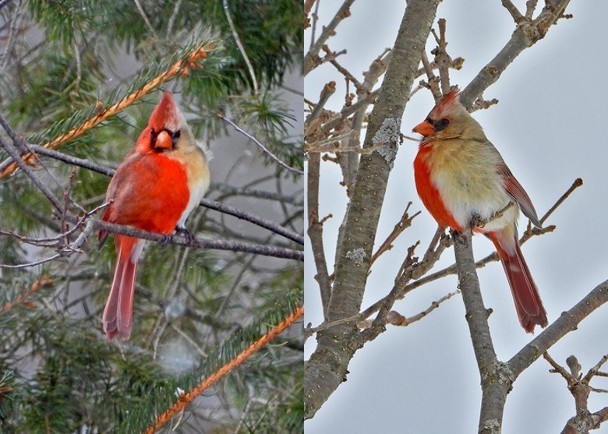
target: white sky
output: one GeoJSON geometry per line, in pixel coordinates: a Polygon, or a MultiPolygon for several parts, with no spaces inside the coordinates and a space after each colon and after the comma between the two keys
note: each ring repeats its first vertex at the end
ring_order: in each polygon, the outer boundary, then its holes
{"type": "MultiPolygon", "coordinates": [[[[562,20],[550,30],[546,38],[520,55],[497,82],[485,92],[486,99],[499,98],[500,104],[474,115],[532,199],[541,216],[578,176],[585,182],[546,223],[558,225],[556,232],[531,240],[522,248],[547,310],[550,323],[607,277],[608,235],[603,226],[608,210],[606,195],[608,150],[603,126],[608,124],[608,92],[604,82],[608,64],[608,28],[604,19],[608,16],[608,2],[573,0],[566,12],[574,14],[573,20],[562,20]]],[[[348,380],[339,387],[313,419],[305,423],[306,434],[375,433],[469,433],[477,431],[481,393],[478,374],[461,298],[457,295],[424,320],[406,328],[393,327],[357,353],[350,364],[348,380]]],[[[449,54],[466,58],[463,70],[451,73],[452,83],[465,87],[477,73],[507,42],[515,26],[500,1],[448,0],[440,4],[438,16],[447,18],[449,54]]],[[[413,225],[372,269],[363,304],[364,308],[386,294],[408,246],[420,239],[426,248],[437,226],[414,192],[412,164],[418,145],[407,140],[399,151],[390,179],[376,241],[381,243],[399,219],[408,200],[413,201],[412,211],[424,210],[413,225]]],[[[516,382],[505,407],[503,433],[560,432],[568,418],[574,415],[574,403],[561,376],[548,373],[549,364],[540,358],[516,382]]],[[[406,4],[400,1],[384,2],[357,0],[352,8],[352,16],[338,27],[337,35],[328,42],[333,50],[347,49],[349,53],[338,60],[357,77],[384,48],[392,46],[406,4]]],[[[499,359],[506,361],[532,338],[520,328],[502,266],[496,262],[479,271],[486,306],[494,309],[490,325],[499,359]]],[[[563,363],[571,353],[577,356],[585,372],[608,352],[608,311],[605,305],[549,351],[556,361],[563,363]]],[[[343,217],[346,200],[337,166],[325,163],[322,174],[320,217],[333,212],[334,218],[325,224],[326,257],[334,259],[336,231],[343,217]]],[[[417,290],[394,307],[405,316],[414,315],[457,286],[454,275],[417,290]]],[[[339,109],[343,103],[344,79],[330,66],[324,66],[305,77],[306,98],[317,100],[321,88],[329,79],[337,81],[337,91],[326,107],[339,109]]],[[[322,318],[313,260],[306,259],[306,321],[318,325],[322,318]]],[[[419,92],[407,106],[401,130],[408,135],[412,127],[425,118],[433,103],[430,93],[419,92]]],[[[321,0],[319,14],[323,23],[327,23],[341,2],[321,0]]],[[[473,247],[478,259],[493,251],[490,241],[477,236],[473,247]]],[[[605,396],[591,395],[590,411],[596,411],[608,404],[605,396]]],[[[453,263],[453,249],[445,252],[440,266],[453,263]]],[[[306,359],[317,345],[313,337],[306,344],[306,359]]],[[[607,381],[595,381],[595,387],[608,388],[607,381]]],[[[524,11],[525,0],[514,2],[524,11]]]]}

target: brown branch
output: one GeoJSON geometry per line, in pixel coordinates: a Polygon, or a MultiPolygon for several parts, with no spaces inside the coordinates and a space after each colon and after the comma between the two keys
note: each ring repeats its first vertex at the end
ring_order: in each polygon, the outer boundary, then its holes
{"type": "MultiPolygon", "coordinates": [[[[196,66],[196,62],[206,58],[210,52],[216,48],[214,44],[208,44],[194,48],[187,56],[179,60],[166,71],[160,74],[152,79],[139,89],[126,96],[119,102],[106,109],[102,107],[98,111],[94,116],[77,127],[43,145],[44,148],[54,149],[80,136],[90,129],[131,105],[161,84],[169,80],[178,75],[182,75],[187,73],[196,66]]],[[[12,173],[17,167],[15,162],[0,172],[0,178],[12,173]]],[[[24,160],[29,162],[32,157],[31,154],[24,155],[24,160]]]]}
{"type": "Polygon", "coordinates": [[[399,236],[404,230],[411,226],[413,219],[420,214],[420,211],[416,212],[415,214],[410,217],[408,214],[409,209],[413,202],[408,202],[402,216],[391,232],[375,253],[371,256],[371,262],[370,266],[384,253],[392,249],[393,243],[399,236]]]}
{"type": "Polygon", "coordinates": [[[577,178],[568,189],[554,204],[545,214],[540,220],[541,223],[544,223],[548,218],[572,193],[575,190],[583,185],[583,181],[581,178],[577,178]]]}
{"type": "Polygon", "coordinates": [[[259,351],[302,316],[304,312],[304,307],[299,307],[290,315],[242,352],[203,381],[189,392],[180,394],[179,399],[173,406],[159,416],[144,432],[146,434],[153,434],[168,423],[173,417],[181,412],[189,405],[204,391],[215,384],[234,370],[243,364],[253,355],[259,351]]]}
{"type": "Polygon", "coordinates": [[[439,88],[439,81],[438,77],[434,73],[433,68],[430,63],[425,51],[422,52],[421,58],[422,64],[427,77],[427,84],[428,88],[431,92],[435,100],[437,101],[443,96],[439,88]]]}
{"type": "Polygon", "coordinates": [[[514,4],[509,0],[500,0],[502,1],[502,5],[506,8],[511,15],[514,20],[515,24],[518,24],[526,20],[526,17],[524,17],[514,4]]]}
{"type": "MultiPolygon", "coordinates": [[[[365,99],[370,94],[382,75],[384,74],[392,56],[391,50],[385,50],[373,60],[367,71],[363,73],[364,79],[361,85],[357,90],[357,100],[365,99]]],[[[359,157],[353,153],[337,153],[336,156],[342,172],[343,179],[342,183],[346,188],[347,195],[350,199],[353,185],[356,179],[359,167],[359,157]]],[[[343,128],[354,132],[354,135],[348,141],[347,148],[361,148],[360,137],[365,120],[367,116],[366,113],[369,104],[362,104],[354,114],[350,123],[346,118],[344,123],[343,128]]],[[[379,152],[383,152],[382,148],[385,143],[378,143],[373,146],[379,152]]],[[[365,149],[371,152],[371,146],[365,149]]]]}
{"type": "MultiPolygon", "coordinates": [[[[422,275],[432,268],[440,257],[442,252],[451,244],[451,238],[447,237],[439,227],[435,236],[429,246],[422,261],[416,262],[413,257],[414,250],[419,243],[409,247],[408,252],[399,273],[394,286],[388,295],[377,301],[364,310],[355,315],[330,322],[324,322],[315,328],[309,325],[304,329],[304,336],[305,340],[313,334],[338,325],[352,323],[357,324],[362,322],[366,322],[369,317],[383,308],[387,315],[378,315],[375,329],[363,336],[363,341],[367,341],[375,339],[381,332],[382,327],[388,322],[390,310],[396,301],[402,299],[411,290],[409,285],[404,286],[407,281],[422,275]]],[[[370,328],[374,326],[372,321],[370,328]]]]}
{"type": "MultiPolygon", "coordinates": [[[[103,230],[108,233],[127,235],[151,241],[159,242],[164,245],[169,243],[182,246],[204,249],[215,249],[256,254],[266,256],[303,261],[303,252],[287,248],[225,240],[213,240],[192,236],[186,236],[179,234],[167,235],[145,231],[132,227],[115,224],[91,218],[87,215],[80,218],[70,215],[66,215],[66,221],[79,226],[86,220],[87,223],[85,229],[79,236],[75,242],[64,248],[52,259],[79,251],[79,248],[93,231],[103,230]]],[[[23,264],[18,267],[34,266],[31,264],[23,264]]],[[[7,268],[15,266],[2,265],[7,268]]]]}
{"type": "Polygon", "coordinates": [[[22,137],[19,137],[10,127],[3,117],[0,114],[0,124],[13,142],[0,140],[0,144],[7,152],[14,162],[15,167],[20,167],[23,171],[32,182],[52,204],[56,211],[61,212],[62,208],[62,203],[44,182],[42,182],[21,156],[17,148],[21,148],[26,147],[22,137]]]}
{"type": "Polygon", "coordinates": [[[333,116],[326,122],[320,127],[324,132],[329,133],[337,127],[344,123],[345,120],[350,116],[360,110],[362,106],[367,106],[374,103],[380,93],[381,88],[373,90],[368,96],[361,99],[359,99],[353,104],[349,106],[344,107],[340,112],[333,116]]]}
{"type": "Polygon", "coordinates": [[[330,81],[325,84],[321,92],[318,103],[314,105],[314,108],[310,114],[306,118],[305,136],[309,134],[316,129],[313,125],[315,120],[319,117],[323,110],[325,105],[331,96],[335,93],[336,83],[335,81],[330,81]]]}
{"type": "MultiPolygon", "coordinates": [[[[461,292],[459,291],[456,291],[449,293],[435,301],[433,301],[429,307],[423,311],[410,317],[406,317],[393,310],[389,311],[386,316],[386,324],[404,327],[421,320],[430,314],[431,312],[440,307],[441,304],[461,292]]],[[[365,329],[371,327],[374,322],[370,320],[357,322],[358,328],[365,329]]]]}
{"type": "Polygon", "coordinates": [[[133,227],[114,224],[91,218],[96,230],[103,230],[109,233],[128,235],[151,241],[160,242],[164,244],[169,243],[182,246],[206,249],[214,249],[257,254],[264,256],[268,256],[303,261],[303,252],[296,250],[279,247],[247,243],[228,240],[214,240],[202,238],[194,236],[188,237],[180,234],[170,235],[165,235],[141,230],[133,227]]]}
{"type": "Polygon", "coordinates": [[[363,343],[375,339],[379,334],[383,332],[387,321],[387,317],[395,302],[403,298],[411,290],[407,283],[413,279],[431,269],[438,260],[445,249],[450,243],[450,239],[445,236],[441,236],[439,229],[435,237],[434,237],[427,250],[422,261],[418,262],[414,255],[415,248],[418,246],[419,242],[410,247],[397,275],[394,286],[388,295],[379,300],[364,310],[360,315],[362,319],[368,317],[376,312],[378,312],[370,328],[360,335],[360,341],[363,343]]]}
{"type": "Polygon", "coordinates": [[[345,68],[341,65],[334,59],[329,62],[335,67],[337,71],[344,75],[345,79],[349,81],[354,85],[356,89],[360,90],[363,89],[361,83],[345,68]]]}
{"type": "Polygon", "coordinates": [[[591,413],[588,408],[588,399],[592,391],[603,393],[606,391],[596,389],[591,386],[590,382],[604,363],[608,360],[608,355],[603,356],[600,361],[583,376],[580,373],[581,366],[575,356],[569,356],[566,361],[571,371],[570,373],[563,367],[558,364],[546,351],[543,356],[550,364],[553,368],[550,372],[558,373],[566,380],[567,386],[575,402],[576,415],[571,418],[567,421],[562,433],[570,433],[574,434],[587,433],[591,430],[599,429],[602,422],[608,421],[608,406],[595,413],[591,413]]]}
{"type": "Polygon", "coordinates": [[[460,100],[466,108],[470,108],[476,99],[480,97],[486,89],[496,81],[513,61],[518,56],[525,50],[535,44],[545,36],[548,30],[562,15],[570,0],[556,0],[555,2],[547,1],[545,6],[536,19],[530,21],[526,20],[517,26],[510,39],[497,55],[485,66],[482,69],[460,94],[460,100]]]}
{"type": "MultiPolygon", "coordinates": [[[[308,161],[307,186],[308,226],[307,233],[311,242],[311,246],[316,269],[315,279],[319,284],[322,306],[325,315],[331,293],[331,285],[324,248],[323,237],[323,223],[326,219],[320,220],[319,209],[320,173],[320,167],[321,157],[319,153],[310,153],[308,161]]],[[[313,110],[307,118],[305,130],[310,134],[316,129],[315,124],[322,111],[324,106],[328,100],[335,91],[335,81],[330,81],[323,88],[319,97],[319,101],[315,106],[313,110]]]]}
{"type": "Polygon", "coordinates": [[[312,70],[322,63],[319,54],[322,47],[330,37],[334,35],[336,29],[340,22],[351,15],[350,10],[351,5],[354,3],[354,0],[345,0],[338,10],[333,18],[327,26],[323,28],[322,32],[318,39],[314,42],[309,50],[304,57],[304,75],[306,75],[312,70]]]}
{"type": "Polygon", "coordinates": [[[540,333],[539,335],[523,348],[509,360],[508,365],[516,378],[539,357],[564,336],[570,332],[576,330],[579,323],[599,307],[608,301],[608,279],[597,286],[585,296],[582,300],[569,310],[562,313],[561,316],[540,333]]]}
{"type": "Polygon", "coordinates": [[[447,52],[446,27],[446,20],[442,18],[438,20],[439,36],[438,45],[432,53],[435,55],[434,61],[438,68],[439,72],[442,93],[447,94],[450,90],[449,69],[452,61],[447,52]]]}
{"type": "Polygon", "coordinates": [[[495,432],[495,427],[501,427],[503,415],[507,394],[515,378],[503,363],[498,360],[493,344],[488,322],[489,313],[484,305],[474,260],[472,246],[472,233],[468,231],[464,233],[454,233],[454,247],[458,276],[458,286],[462,294],[465,307],[467,323],[469,327],[471,339],[481,379],[482,397],[478,432],[488,434],[495,432]]]}
{"type": "MultiPolygon", "coordinates": [[[[390,161],[377,152],[361,157],[346,217],[337,246],[333,290],[327,313],[327,321],[333,321],[359,314],[367,279],[376,231],[391,168],[390,161]]],[[[421,54],[440,0],[409,0],[397,34],[390,63],[387,68],[378,99],[369,118],[363,149],[384,142],[387,149],[396,151],[400,139],[399,126],[417,72],[421,54]]],[[[304,418],[312,418],[321,406],[344,380],[349,362],[360,346],[359,331],[355,324],[343,324],[317,333],[317,347],[305,365],[304,380],[304,418]]]]}

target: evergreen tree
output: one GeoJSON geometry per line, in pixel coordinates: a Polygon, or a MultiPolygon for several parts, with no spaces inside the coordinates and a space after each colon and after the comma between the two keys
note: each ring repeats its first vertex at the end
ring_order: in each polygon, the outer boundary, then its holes
{"type": "MultiPolygon", "coordinates": [[[[55,432],[62,433],[141,432],[187,392],[298,309],[302,298],[301,234],[303,205],[301,183],[302,154],[301,84],[303,10],[296,0],[180,0],[174,1],[0,0],[0,341],[0,432],[55,432]],[[111,283],[115,254],[111,242],[99,249],[95,232],[86,224],[101,213],[85,216],[103,203],[111,171],[132,147],[164,88],[174,91],[196,137],[209,146],[216,157],[211,161],[212,185],[203,202],[185,224],[191,233],[215,248],[178,245],[177,236],[167,243],[148,242],[138,270],[133,332],[129,342],[108,341],[101,330],[101,311],[111,283]],[[60,200],[64,212],[58,212],[25,170],[16,170],[8,149],[15,145],[36,179],[60,200]]],[[[298,322],[205,392],[169,423],[180,432],[302,432],[302,325],[298,322]]]]}

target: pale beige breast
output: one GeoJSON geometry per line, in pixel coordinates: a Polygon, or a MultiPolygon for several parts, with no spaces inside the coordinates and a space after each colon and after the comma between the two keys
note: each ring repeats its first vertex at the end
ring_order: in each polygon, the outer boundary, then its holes
{"type": "MultiPolygon", "coordinates": [[[[436,142],[426,161],[429,166],[431,175],[431,181],[440,193],[446,207],[454,217],[456,221],[464,227],[468,225],[474,213],[483,219],[487,219],[507,205],[510,199],[504,187],[503,181],[496,169],[503,161],[499,153],[489,142],[471,141],[466,141],[458,139],[450,139],[436,142]]],[[[516,219],[518,214],[508,213],[509,220],[516,219]]]]}

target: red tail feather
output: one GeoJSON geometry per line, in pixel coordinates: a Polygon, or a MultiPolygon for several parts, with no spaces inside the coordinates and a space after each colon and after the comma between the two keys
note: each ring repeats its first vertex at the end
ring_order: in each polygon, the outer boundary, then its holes
{"type": "Polygon", "coordinates": [[[132,310],[134,294],[134,285],[138,259],[143,245],[143,240],[125,236],[116,236],[116,242],[118,254],[114,276],[110,293],[103,314],[103,329],[110,340],[117,336],[124,340],[129,338],[131,331],[131,326],[132,310]]]}
{"type": "Polygon", "coordinates": [[[533,332],[535,325],[546,327],[548,323],[546,313],[536,286],[533,280],[520,248],[516,235],[513,242],[507,242],[501,235],[494,233],[488,233],[489,238],[494,242],[510,286],[519,320],[523,328],[529,333],[533,332]]]}

